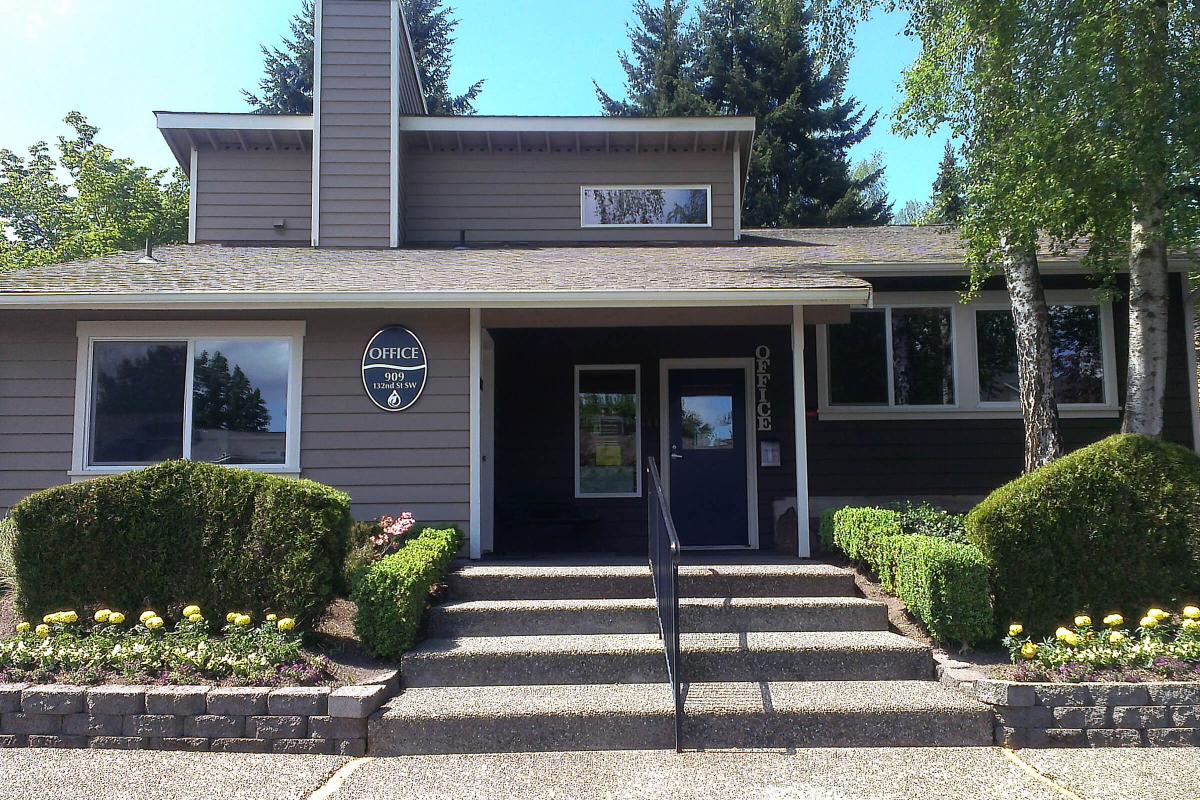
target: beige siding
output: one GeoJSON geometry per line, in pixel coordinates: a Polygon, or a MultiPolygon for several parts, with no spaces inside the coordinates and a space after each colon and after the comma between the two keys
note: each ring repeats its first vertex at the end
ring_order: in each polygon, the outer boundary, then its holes
{"type": "MultiPolygon", "coordinates": [[[[118,314],[107,319],[306,319],[301,432],[301,466],[305,477],[333,485],[350,493],[356,518],[365,519],[410,509],[421,520],[466,524],[469,514],[468,312],[464,311],[354,311],[254,313],[118,314]],[[376,329],[391,324],[407,324],[423,341],[430,357],[429,382],[418,403],[403,413],[379,411],[366,397],[360,374],[362,349],[376,329]]],[[[69,481],[73,432],[77,320],[99,318],[94,314],[13,311],[0,315],[0,514],[30,492],[69,481]]]]}
{"type": "Polygon", "coordinates": [[[320,125],[320,245],[325,246],[352,246],[385,247],[390,244],[391,66],[390,3],[380,0],[325,0],[323,5],[320,125]]]}
{"type": "Polygon", "coordinates": [[[198,153],[196,226],[197,242],[244,243],[287,243],[308,244],[311,239],[312,156],[298,149],[285,151],[202,150],[198,153]],[[281,219],[286,226],[282,229],[274,227],[281,219]]]}
{"type": "Polygon", "coordinates": [[[635,241],[728,241],[733,239],[733,153],[421,153],[408,153],[405,164],[406,242],[457,242],[460,230],[466,230],[467,241],[577,241],[600,242],[635,241]],[[712,184],[712,228],[582,229],[580,222],[580,187],[589,184],[712,184]]]}

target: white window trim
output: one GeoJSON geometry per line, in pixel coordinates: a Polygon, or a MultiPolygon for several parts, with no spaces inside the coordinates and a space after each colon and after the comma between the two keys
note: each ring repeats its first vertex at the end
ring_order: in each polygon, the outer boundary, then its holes
{"type": "Polygon", "coordinates": [[[122,473],[142,468],[146,465],[116,466],[90,466],[87,462],[88,443],[90,433],[92,356],[94,343],[98,341],[187,341],[188,355],[186,364],[183,457],[190,458],[191,442],[191,387],[195,340],[209,338],[251,340],[289,340],[290,357],[285,437],[285,464],[235,465],[240,468],[282,475],[297,476],[301,473],[300,452],[303,346],[306,324],[302,321],[138,321],[134,322],[77,322],[78,341],[71,478],[83,478],[122,473]]]}
{"type": "MultiPolygon", "coordinates": [[[[818,418],[829,421],[873,419],[1021,418],[1020,404],[1013,402],[982,402],[979,397],[975,311],[1011,308],[1007,292],[984,292],[967,304],[960,303],[958,292],[893,292],[875,294],[873,308],[887,310],[888,342],[887,361],[889,401],[893,399],[894,390],[890,330],[890,308],[919,307],[950,307],[952,311],[953,360],[956,404],[944,406],[859,406],[830,404],[828,336],[828,325],[817,325],[818,397],[818,418]]],[[[1119,416],[1115,339],[1112,304],[1099,302],[1091,290],[1054,290],[1046,292],[1047,304],[1052,305],[1091,305],[1099,308],[1102,356],[1104,367],[1104,402],[1095,404],[1071,403],[1058,406],[1062,418],[1113,418],[1119,416]]]]}
{"type": "Polygon", "coordinates": [[[574,366],[574,499],[641,498],[643,489],[642,474],[642,405],[640,364],[583,364],[574,366]],[[580,374],[586,371],[633,371],[635,379],[635,469],[636,491],[620,493],[586,493],[581,491],[580,445],[580,374]]]}
{"type": "Polygon", "coordinates": [[[712,184],[663,184],[585,184],[580,186],[580,227],[590,229],[641,229],[664,228],[713,228],[712,199],[712,184]],[[615,190],[704,190],[706,194],[706,211],[707,223],[666,223],[644,224],[614,224],[590,223],[585,222],[585,202],[586,192],[590,190],[610,191],[615,190]]]}

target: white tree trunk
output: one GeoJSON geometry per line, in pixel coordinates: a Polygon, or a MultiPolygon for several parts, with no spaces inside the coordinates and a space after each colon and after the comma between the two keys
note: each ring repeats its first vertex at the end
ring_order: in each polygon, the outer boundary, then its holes
{"type": "Polygon", "coordinates": [[[1003,266],[1012,308],[1017,354],[1019,392],[1025,428],[1025,471],[1029,472],[1047,464],[1061,456],[1062,446],[1053,378],[1053,366],[1048,313],[1036,252],[1031,248],[1016,244],[1012,237],[1002,237],[1001,244],[1003,266]]]}
{"type": "Polygon", "coordinates": [[[1129,349],[1125,410],[1121,431],[1162,437],[1168,339],[1168,276],[1164,224],[1165,186],[1159,179],[1145,182],[1140,198],[1133,208],[1130,244],[1129,349]]]}

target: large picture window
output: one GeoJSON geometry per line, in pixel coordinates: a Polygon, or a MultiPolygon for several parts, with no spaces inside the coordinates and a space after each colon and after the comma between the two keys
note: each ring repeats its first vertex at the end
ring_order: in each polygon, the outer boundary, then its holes
{"type": "MultiPolygon", "coordinates": [[[[1101,404],[1105,402],[1105,373],[1100,308],[1088,305],[1051,305],[1048,310],[1056,401],[1061,404],[1101,404]]],[[[980,401],[984,403],[1015,403],[1019,401],[1015,331],[1011,311],[1006,309],[982,309],[976,311],[976,331],[980,401]]]]}
{"type": "Polygon", "coordinates": [[[635,365],[616,366],[580,366],[576,368],[576,398],[575,402],[576,442],[576,497],[632,497],[641,495],[640,388],[640,369],[635,365]]]}
{"type": "MultiPolygon", "coordinates": [[[[818,409],[822,419],[999,417],[1020,416],[1015,330],[1007,294],[1000,292],[983,292],[964,305],[955,292],[877,292],[873,309],[851,309],[848,321],[817,326],[818,409]]],[[[1112,306],[1098,303],[1090,290],[1059,290],[1047,292],[1054,379],[1058,404],[1064,416],[1109,417],[1118,415],[1112,306]]]]}
{"type": "Polygon", "coordinates": [[[953,324],[952,309],[943,307],[895,307],[851,312],[850,323],[828,326],[829,405],[855,406],[945,406],[955,404],[953,324]]]}
{"type": "Polygon", "coordinates": [[[298,472],[299,371],[302,323],[230,323],[216,326],[205,323],[81,323],[81,377],[87,389],[82,407],[77,405],[77,469],[102,472],[118,471],[178,458],[286,472],[298,472]]]}
{"type": "Polygon", "coordinates": [[[581,223],[584,227],[711,227],[711,188],[706,186],[585,186],[581,188],[581,223]]]}

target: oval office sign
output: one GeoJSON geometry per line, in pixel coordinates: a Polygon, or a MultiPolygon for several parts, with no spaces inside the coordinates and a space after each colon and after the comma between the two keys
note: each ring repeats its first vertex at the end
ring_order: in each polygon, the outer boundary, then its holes
{"type": "Polygon", "coordinates": [[[376,406],[385,411],[402,411],[412,406],[418,399],[425,386],[427,377],[427,357],[423,345],[413,332],[402,326],[391,326],[378,331],[371,339],[364,351],[362,365],[362,375],[364,386],[369,397],[376,406]]]}

